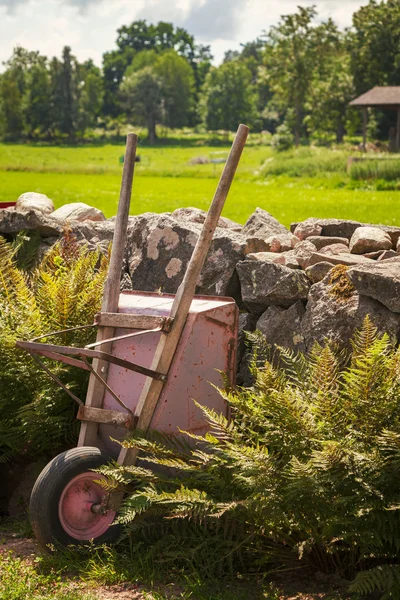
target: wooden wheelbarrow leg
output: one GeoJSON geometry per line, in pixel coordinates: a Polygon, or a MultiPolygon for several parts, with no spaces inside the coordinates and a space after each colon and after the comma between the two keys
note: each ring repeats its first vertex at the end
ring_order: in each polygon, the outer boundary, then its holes
{"type": "MultiPolygon", "coordinates": [[[[114,313],[118,312],[118,307],[120,291],[120,281],[126,238],[133,178],[137,144],[138,139],[136,134],[130,133],[127,137],[125,156],[119,203],[114,233],[112,250],[108,275],[105,285],[102,307],[102,312],[114,313]]],[[[86,399],[86,407],[102,408],[105,389],[101,382],[92,374],[90,377],[86,399]]],[[[78,446],[95,446],[97,442],[98,423],[91,421],[82,421],[78,443],[78,446]]],[[[105,360],[94,359],[92,367],[95,371],[102,374],[103,378],[107,381],[107,372],[109,365],[105,360]]],[[[114,327],[99,327],[97,338],[97,342],[114,337],[114,327]]],[[[108,353],[111,348],[111,341],[102,345],[101,350],[108,353]]]]}
{"type": "MultiPolygon", "coordinates": [[[[167,375],[180,339],[190,308],[195,292],[197,282],[209,250],[215,230],[240,159],[248,134],[249,129],[244,125],[240,125],[233,144],[208,213],[183,280],[176,294],[171,310],[172,325],[169,333],[163,331],[150,369],[167,375]]],[[[150,426],[163,386],[163,381],[147,378],[140,397],[135,413],[138,429],[147,431],[150,426]]],[[[126,465],[135,463],[137,456],[137,450],[122,448],[117,463],[126,465]]]]}

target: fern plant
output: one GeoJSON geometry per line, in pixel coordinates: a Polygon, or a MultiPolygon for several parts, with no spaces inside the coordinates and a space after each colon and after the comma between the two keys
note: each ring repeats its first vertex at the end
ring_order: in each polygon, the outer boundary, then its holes
{"type": "MultiPolygon", "coordinates": [[[[16,348],[16,340],[26,340],[54,331],[92,323],[94,315],[100,307],[109,258],[79,246],[67,231],[63,238],[47,254],[39,266],[30,272],[18,267],[17,260],[23,256],[26,267],[28,251],[21,252],[20,243],[12,245],[0,237],[0,462],[4,462],[16,454],[27,453],[33,456],[56,450],[72,443],[75,438],[77,427],[75,420],[76,408],[74,402],[48,378],[27,353],[16,348]]],[[[87,379],[86,372],[51,362],[51,368],[78,395],[84,395],[87,379]]],[[[59,336],[57,344],[80,345],[90,342],[95,332],[91,330],[81,330],[59,336]]]]}
{"type": "Polygon", "coordinates": [[[398,482],[400,459],[400,354],[387,335],[380,336],[368,317],[361,330],[354,335],[350,357],[328,344],[315,347],[308,357],[279,349],[284,368],[267,361],[260,366],[260,352],[256,353],[252,365],[255,382],[253,388],[221,391],[232,410],[231,421],[203,407],[204,416],[211,429],[204,437],[186,434],[192,445],[184,449],[182,442],[153,435],[147,439],[138,432],[122,443],[126,447],[137,447],[141,452],[141,465],[132,467],[110,465],[103,469],[111,485],[120,486],[129,491],[118,518],[137,539],[150,523],[159,525],[161,533],[180,540],[180,547],[173,547],[182,562],[202,536],[182,535],[189,528],[200,530],[219,548],[219,564],[227,562],[234,568],[285,569],[304,565],[326,572],[335,572],[346,578],[355,578],[353,589],[361,593],[377,590],[393,593],[400,576],[396,562],[400,544],[400,489],[398,482]]]}

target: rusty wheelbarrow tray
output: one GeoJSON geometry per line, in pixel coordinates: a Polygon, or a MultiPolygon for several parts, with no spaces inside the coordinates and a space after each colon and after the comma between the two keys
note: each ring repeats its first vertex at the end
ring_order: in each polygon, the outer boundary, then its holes
{"type": "MultiPolygon", "coordinates": [[[[195,296],[195,289],[248,135],[248,127],[240,125],[213,199],[182,282],[175,296],[153,294],[142,292],[120,293],[120,277],[126,238],[137,143],[136,134],[128,134],[121,189],[108,277],[106,281],[101,311],[96,317],[93,325],[83,326],[98,328],[96,343],[80,348],[44,343],[40,341],[69,331],[54,332],[27,342],[19,341],[17,345],[30,353],[44,369],[79,405],[78,418],[82,420],[77,448],[63,453],[48,464],[38,478],[32,493],[30,508],[32,526],[37,537],[43,545],[53,542],[67,544],[94,539],[98,542],[110,541],[118,534],[118,527],[108,527],[114,521],[117,502],[96,481],[102,477],[90,471],[110,460],[110,454],[103,451],[108,444],[98,431],[113,426],[125,432],[136,429],[146,432],[155,420],[160,423],[160,397],[163,405],[170,402],[168,394],[177,394],[175,386],[177,367],[171,377],[171,365],[179,359],[188,369],[186,347],[189,343],[196,357],[199,381],[210,372],[201,372],[202,356],[207,353],[216,368],[227,366],[233,384],[237,328],[237,307],[232,299],[195,296]],[[42,355],[91,372],[85,403],[63,384],[40,358],[42,355]],[[131,342],[137,338],[146,346],[145,338],[150,339],[153,346],[151,357],[139,364],[125,358],[133,353],[131,342]],[[211,321],[216,333],[216,343],[204,342],[204,349],[199,340],[211,321]],[[125,373],[130,373],[128,380],[140,393],[132,404],[133,391],[120,392],[125,373]],[[115,349],[122,347],[124,352],[119,356],[115,349]],[[191,329],[197,334],[190,339],[191,329]]],[[[137,449],[121,448],[117,462],[122,465],[133,465],[137,458],[137,449]]],[[[179,420],[177,409],[170,419],[179,420]]],[[[107,447],[112,457],[116,447],[107,447]]],[[[172,426],[161,424],[164,431],[172,426]]]]}

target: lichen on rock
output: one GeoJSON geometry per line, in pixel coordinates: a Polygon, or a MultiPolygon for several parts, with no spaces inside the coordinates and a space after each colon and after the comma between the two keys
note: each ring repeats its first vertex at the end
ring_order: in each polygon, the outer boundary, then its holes
{"type": "Polygon", "coordinates": [[[354,293],[355,289],[348,276],[349,266],[339,264],[331,269],[329,281],[330,287],[329,293],[333,296],[340,301],[345,301],[349,299],[354,293]]]}

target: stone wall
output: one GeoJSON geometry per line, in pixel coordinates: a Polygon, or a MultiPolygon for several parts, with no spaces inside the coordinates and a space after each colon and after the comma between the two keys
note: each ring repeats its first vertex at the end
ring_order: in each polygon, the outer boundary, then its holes
{"type": "MultiPolygon", "coordinates": [[[[312,218],[300,223],[294,223],[289,230],[267,212],[258,208],[243,226],[225,218],[220,219],[208,258],[199,281],[197,294],[233,296],[241,309],[240,330],[260,330],[270,344],[308,352],[315,341],[323,342],[327,337],[346,346],[355,329],[360,327],[366,315],[370,315],[380,331],[385,331],[398,341],[400,336],[400,227],[364,224],[356,221],[312,218]]],[[[192,208],[183,208],[170,213],[148,213],[130,218],[121,284],[122,289],[175,293],[182,279],[205,217],[205,212],[192,208]]],[[[22,230],[37,230],[41,235],[40,257],[58,239],[67,223],[80,242],[105,250],[113,236],[115,218],[108,219],[99,211],[80,203],[65,206],[55,211],[50,200],[35,194],[24,194],[13,209],[0,210],[0,234],[10,238],[22,230]]],[[[243,364],[239,369],[239,383],[245,379],[243,364]]],[[[240,361],[245,350],[241,336],[240,361]]]]}

